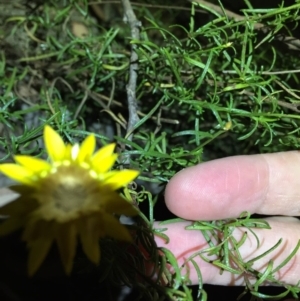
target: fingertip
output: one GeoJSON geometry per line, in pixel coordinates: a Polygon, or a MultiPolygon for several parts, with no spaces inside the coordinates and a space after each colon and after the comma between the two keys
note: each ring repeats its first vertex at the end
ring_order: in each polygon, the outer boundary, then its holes
{"type": "Polygon", "coordinates": [[[170,180],[166,187],[165,192],[165,199],[166,205],[171,212],[183,218],[186,218],[186,212],[189,218],[190,213],[193,208],[191,207],[194,203],[190,201],[191,188],[193,179],[193,170],[196,167],[190,167],[179,172],[170,180]]]}
{"type": "Polygon", "coordinates": [[[165,195],[165,202],[170,211],[176,215],[186,219],[195,220],[204,220],[221,219],[238,216],[244,211],[254,212],[265,197],[268,187],[268,167],[264,160],[260,155],[254,156],[238,156],[215,160],[184,169],[178,173],[171,179],[166,188],[165,195]]]}

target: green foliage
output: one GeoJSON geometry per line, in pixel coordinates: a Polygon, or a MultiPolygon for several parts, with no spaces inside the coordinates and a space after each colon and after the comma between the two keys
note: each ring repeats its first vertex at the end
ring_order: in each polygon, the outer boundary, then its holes
{"type": "MultiPolygon", "coordinates": [[[[47,1],[39,9],[28,11],[22,16],[9,16],[0,29],[4,34],[7,45],[21,36],[19,52],[1,51],[0,66],[1,95],[0,116],[3,134],[0,139],[1,161],[11,161],[14,154],[32,154],[44,156],[40,138],[44,124],[52,124],[68,141],[81,140],[90,132],[95,133],[99,141],[116,140],[119,144],[122,155],[130,157],[132,167],[141,171],[139,187],[124,192],[138,204],[148,203],[149,213],[141,213],[141,220],[133,227],[137,234],[136,251],[129,254],[130,260],[110,241],[103,245],[115,252],[115,270],[111,268],[111,262],[104,255],[101,278],[138,287],[142,300],[192,300],[188,279],[184,278],[173,254],[165,248],[157,254],[152,233],[165,237],[163,232],[153,229],[155,204],[160,201],[157,194],[157,187],[163,187],[176,172],[188,166],[216,158],[232,155],[291,150],[300,147],[299,84],[300,48],[292,47],[279,36],[291,36],[295,20],[299,19],[300,1],[289,7],[280,6],[273,9],[244,9],[242,18],[235,20],[205,5],[194,3],[186,14],[189,19],[188,24],[179,23],[178,12],[175,8],[172,17],[165,18],[165,7],[154,12],[149,7],[134,6],[138,18],[143,24],[140,39],[130,39],[130,29],[124,26],[118,13],[110,22],[110,26],[101,25],[89,12],[88,1],[54,1],[47,1]],[[135,45],[139,60],[137,99],[139,120],[131,131],[133,138],[126,131],[128,116],[126,97],[126,87],[129,77],[130,55],[130,45],[135,45]],[[147,261],[154,263],[158,274],[157,281],[150,280],[144,265],[145,258],[138,251],[141,245],[148,255],[147,261]],[[141,275],[138,280],[135,273],[124,273],[122,260],[124,256],[141,275]],[[82,37],[73,28],[78,22],[88,31],[82,37]],[[167,264],[173,265],[174,273],[169,273],[167,264]],[[164,278],[168,286],[161,285],[164,278]],[[37,120],[32,122],[32,116],[37,116],[37,120]]],[[[279,299],[290,293],[296,297],[300,294],[298,286],[288,286],[274,279],[274,274],[291,259],[299,248],[299,243],[287,259],[276,268],[271,261],[263,272],[258,272],[251,267],[260,257],[244,262],[239,253],[239,249],[247,238],[245,234],[241,241],[235,241],[232,235],[233,230],[240,226],[246,227],[253,236],[256,228],[268,228],[267,224],[245,214],[235,220],[196,222],[186,230],[202,232],[210,247],[188,259],[195,266],[200,281],[197,300],[208,300],[201,279],[201,271],[194,261],[196,255],[209,262],[209,255],[216,255],[218,259],[211,263],[236,275],[246,273],[245,293],[251,292],[252,300],[270,299],[258,291],[264,280],[286,288],[286,292],[274,297],[279,299]],[[255,282],[250,284],[249,276],[255,277],[255,282]],[[215,244],[209,238],[215,236],[215,244]],[[223,239],[219,238],[218,233],[222,233],[223,239]]],[[[270,253],[279,246],[280,242],[265,253],[270,253]]],[[[118,168],[125,163],[120,160],[118,168]]]]}

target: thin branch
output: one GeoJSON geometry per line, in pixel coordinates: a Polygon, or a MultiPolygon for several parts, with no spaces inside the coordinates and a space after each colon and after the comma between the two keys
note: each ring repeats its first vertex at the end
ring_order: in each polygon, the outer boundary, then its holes
{"type": "MultiPolygon", "coordinates": [[[[139,120],[137,108],[136,93],[137,80],[138,74],[137,76],[138,68],[138,56],[135,50],[137,45],[131,44],[131,52],[129,74],[129,79],[128,83],[126,87],[127,93],[128,108],[129,118],[128,116],[127,131],[126,138],[132,142],[133,132],[135,126],[139,120]]],[[[135,40],[140,40],[140,32],[141,22],[137,20],[136,16],[132,8],[131,4],[129,0],[121,0],[124,10],[124,22],[129,24],[131,31],[131,38],[135,40]]],[[[128,165],[131,157],[127,156],[124,163],[128,165]]]]}
{"type": "MultiPolygon", "coordinates": [[[[263,75],[274,75],[287,74],[291,74],[300,73],[300,69],[296,69],[294,70],[287,70],[269,71],[259,71],[256,73],[263,75]]],[[[237,74],[237,71],[235,70],[223,70],[222,73],[227,74],[237,74]]],[[[247,71],[244,73],[251,73],[251,71],[247,71]]]]}
{"type": "MultiPolygon", "coordinates": [[[[134,7],[152,8],[155,9],[175,10],[186,11],[191,11],[191,9],[192,8],[179,5],[162,5],[158,4],[140,3],[131,1],[131,5],[134,7]]],[[[91,1],[87,4],[93,7],[92,8],[101,19],[105,19],[103,11],[101,11],[98,15],[98,10],[100,5],[111,4],[115,4],[119,3],[119,0],[108,0],[104,1],[99,0],[101,1],[91,1]],[[94,7],[96,7],[97,6],[96,10],[94,7]]],[[[207,13],[207,11],[199,9],[195,9],[196,13],[197,12],[207,13]]]]}
{"type": "MultiPolygon", "coordinates": [[[[247,20],[248,16],[242,16],[229,10],[225,9],[223,10],[220,6],[207,2],[209,1],[201,0],[187,0],[190,2],[194,2],[200,4],[202,4],[212,9],[218,13],[222,15],[226,14],[227,17],[231,18],[236,21],[240,21],[247,20]]],[[[287,45],[289,49],[296,50],[300,51],[300,40],[294,37],[286,36],[287,35],[278,34],[275,38],[280,41],[287,45]]],[[[270,30],[265,24],[258,22],[254,24],[254,28],[258,30],[261,30],[265,33],[270,30]]]]}
{"type": "MultiPolygon", "coordinates": [[[[189,0],[190,2],[194,2],[200,4],[202,4],[212,9],[216,12],[222,15],[224,15],[224,11],[225,12],[227,17],[234,19],[236,21],[241,21],[246,20],[246,17],[240,15],[229,10],[225,9],[224,10],[218,5],[213,4],[204,0],[189,0]]],[[[255,23],[254,26],[255,29],[258,29],[264,26],[263,24],[259,23],[255,23]]]]}

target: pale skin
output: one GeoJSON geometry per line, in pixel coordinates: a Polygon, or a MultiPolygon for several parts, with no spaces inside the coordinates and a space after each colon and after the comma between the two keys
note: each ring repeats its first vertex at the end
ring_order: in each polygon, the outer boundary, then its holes
{"type": "MultiPolygon", "coordinates": [[[[248,241],[239,249],[244,260],[254,258],[274,245],[282,238],[282,243],[277,250],[253,265],[255,269],[263,271],[271,258],[274,262],[274,267],[281,263],[292,251],[300,238],[300,221],[293,216],[300,216],[300,152],[295,151],[270,154],[232,157],[212,161],[182,170],[171,179],[166,188],[165,199],[168,208],[176,215],[188,220],[206,220],[206,221],[238,217],[243,211],[273,216],[264,219],[270,224],[272,229],[268,230],[260,229],[254,229],[262,244],[258,250],[254,237],[250,235],[248,241]]],[[[207,244],[199,231],[188,231],[184,228],[192,222],[183,222],[169,225],[166,233],[171,240],[167,245],[164,240],[157,238],[158,247],[165,247],[172,251],[181,265],[193,252],[206,248],[207,244]]],[[[220,285],[243,285],[243,277],[226,273],[220,274],[218,269],[210,264],[203,261],[198,258],[197,262],[200,267],[204,283],[220,285]]],[[[300,250],[291,262],[276,274],[277,279],[289,284],[296,284],[300,279],[300,250]]],[[[190,266],[191,271],[190,278],[193,284],[197,284],[198,280],[192,266],[190,266]]],[[[245,229],[237,229],[234,233],[235,237],[239,238],[245,229]]]]}

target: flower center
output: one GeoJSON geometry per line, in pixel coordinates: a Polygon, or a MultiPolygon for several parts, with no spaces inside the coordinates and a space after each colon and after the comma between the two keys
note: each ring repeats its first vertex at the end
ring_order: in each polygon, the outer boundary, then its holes
{"type": "Polygon", "coordinates": [[[69,175],[61,179],[61,182],[57,184],[55,188],[52,192],[52,196],[56,207],[66,212],[68,212],[74,209],[81,207],[85,200],[88,194],[87,188],[79,181],[79,179],[73,176],[69,175]]]}
{"type": "Polygon", "coordinates": [[[59,211],[62,214],[74,213],[83,210],[92,202],[95,201],[95,196],[99,190],[99,183],[96,179],[92,177],[89,170],[77,165],[72,165],[66,166],[62,165],[57,167],[54,171],[46,176],[43,180],[41,184],[43,195],[39,194],[38,198],[41,203],[47,204],[51,204],[51,206],[55,211],[59,211]]]}

